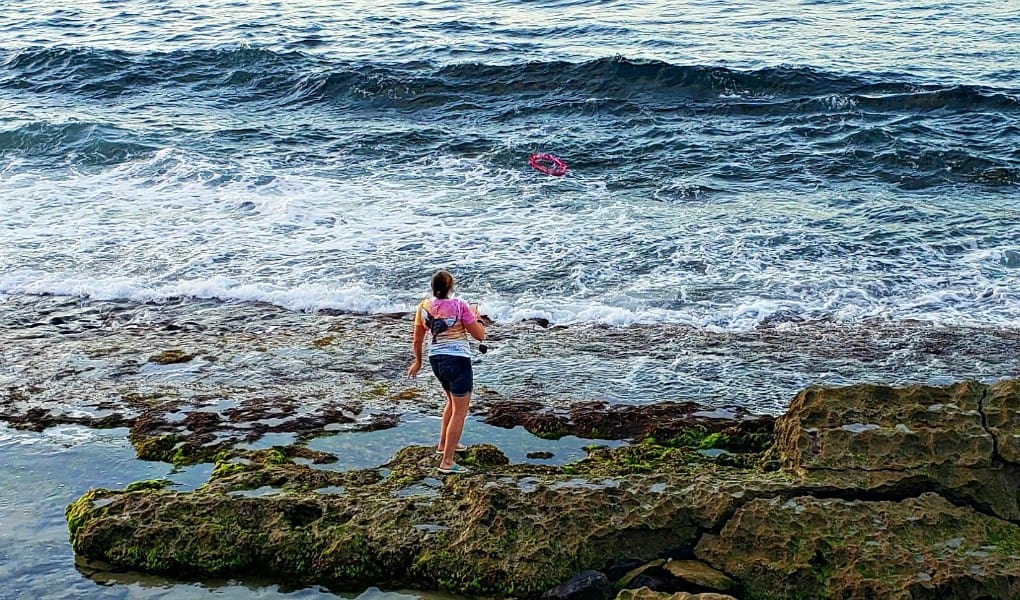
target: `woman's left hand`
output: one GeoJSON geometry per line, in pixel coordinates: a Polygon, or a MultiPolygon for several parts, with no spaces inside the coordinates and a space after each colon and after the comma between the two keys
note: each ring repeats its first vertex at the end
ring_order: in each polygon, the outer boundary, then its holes
{"type": "Polygon", "coordinates": [[[414,379],[420,371],[421,367],[421,361],[415,358],[410,365],[407,372],[407,377],[410,379],[414,379]]]}

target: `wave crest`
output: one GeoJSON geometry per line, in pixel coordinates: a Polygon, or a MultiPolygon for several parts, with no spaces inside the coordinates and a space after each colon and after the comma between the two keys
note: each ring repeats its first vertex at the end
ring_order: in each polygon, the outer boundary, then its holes
{"type": "Polygon", "coordinates": [[[221,93],[246,89],[254,98],[292,101],[379,100],[408,105],[435,103],[435,95],[459,98],[465,95],[525,95],[533,93],[587,94],[621,99],[642,94],[688,100],[813,98],[836,109],[863,103],[869,107],[925,110],[983,107],[1008,110],[1020,108],[1020,90],[963,85],[916,84],[909,76],[896,74],[862,75],[833,72],[802,66],[779,66],[740,71],[722,66],[686,65],[616,56],[583,62],[541,61],[513,64],[460,63],[444,66],[418,61],[395,64],[346,62],[335,63],[298,51],[283,52],[246,47],[139,53],[87,48],[32,48],[9,52],[0,59],[0,85],[47,91],[108,95],[138,92],[148,86],[170,83],[195,86],[195,90],[221,93]]]}

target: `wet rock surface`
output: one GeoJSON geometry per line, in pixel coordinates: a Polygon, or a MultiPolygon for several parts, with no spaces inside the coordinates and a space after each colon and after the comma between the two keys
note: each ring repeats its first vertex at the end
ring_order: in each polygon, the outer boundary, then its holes
{"type": "Polygon", "coordinates": [[[673,593],[657,592],[647,588],[622,590],[617,596],[615,600],[735,600],[733,596],[724,594],[710,593],[695,593],[681,592],[673,593]]]}
{"type": "MultiPolygon", "coordinates": [[[[192,408],[216,409],[227,400],[239,408],[289,405],[291,414],[313,413],[329,406],[368,421],[372,414],[431,413],[441,407],[443,397],[426,373],[413,383],[404,378],[409,358],[410,315],[400,313],[371,316],[327,312],[299,313],[264,304],[181,299],[156,304],[91,300],[52,296],[0,297],[0,420],[34,428],[70,422],[100,426],[136,418],[143,409],[158,410],[161,404],[179,401],[192,408]]],[[[1020,376],[1020,330],[939,327],[917,323],[862,322],[853,326],[827,322],[767,324],[749,332],[722,332],[675,325],[542,327],[540,322],[497,323],[488,328],[490,352],[478,357],[476,415],[497,401],[535,402],[566,415],[574,404],[596,402],[624,405],[692,402],[709,410],[737,405],[757,415],[782,415],[794,395],[811,383],[841,384],[848,381],[878,381],[899,385],[940,382],[948,377],[981,379],[1020,376]]],[[[584,431],[584,419],[571,418],[574,428],[584,431]]]]}
{"type": "Polygon", "coordinates": [[[608,600],[614,596],[611,585],[606,575],[599,571],[590,570],[582,573],[566,582],[546,591],[542,596],[543,599],[552,600],[608,600]]]}
{"type": "Polygon", "coordinates": [[[768,416],[753,415],[740,407],[708,409],[693,402],[685,403],[666,402],[643,406],[617,405],[595,401],[574,403],[567,409],[555,409],[534,401],[490,401],[481,414],[485,423],[508,428],[519,426],[540,437],[555,439],[567,435],[599,439],[624,439],[639,440],[651,437],[660,440],[671,440],[698,432],[705,437],[714,435],[716,440],[725,440],[724,444],[713,445],[744,452],[763,450],[765,442],[770,441],[773,428],[773,419],[768,416]]]}

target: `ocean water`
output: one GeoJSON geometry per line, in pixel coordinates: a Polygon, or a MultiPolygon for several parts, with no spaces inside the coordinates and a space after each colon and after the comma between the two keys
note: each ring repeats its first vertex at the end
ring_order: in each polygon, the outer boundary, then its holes
{"type": "Polygon", "coordinates": [[[852,322],[866,317],[1015,327],[1020,317],[1020,10],[1015,2],[593,2],[92,2],[60,3],[17,1],[0,19],[0,294],[63,294],[148,301],[185,296],[268,302],[296,310],[325,309],[373,313],[407,309],[426,292],[428,276],[440,266],[455,272],[459,290],[500,322],[541,316],[557,323],[681,323],[723,330],[747,330],[778,314],[852,322]],[[571,167],[565,178],[547,177],[527,167],[534,151],[555,153],[571,167]]]}
{"type": "MultiPolygon", "coordinates": [[[[946,1],[917,0],[728,2],[568,0],[253,1],[11,0],[0,13],[0,335],[0,401],[10,401],[15,387],[35,377],[51,402],[64,386],[78,396],[115,390],[121,366],[102,365],[71,342],[105,318],[121,327],[163,327],[160,307],[173,305],[177,320],[212,330],[259,310],[371,315],[407,311],[426,293],[430,274],[440,267],[453,271],[460,296],[476,302],[505,332],[531,318],[567,327],[555,336],[494,344],[478,380],[509,395],[544,387],[566,401],[604,396],[613,401],[692,400],[775,412],[804,384],[865,381],[944,383],[965,377],[989,379],[1020,375],[1015,349],[1020,339],[1020,8],[1016,0],[946,1]],[[564,177],[545,176],[527,166],[533,152],[553,152],[570,166],[564,177]]],[[[0,564],[0,597],[320,597],[329,592],[237,584],[83,579],[60,530],[62,506],[91,485],[121,485],[121,476],[168,468],[135,462],[122,436],[77,430],[17,434],[0,429],[0,547],[20,547],[0,564]],[[37,486],[54,486],[35,512],[37,486]],[[122,468],[108,477],[109,460],[122,468]]],[[[290,372],[299,353],[259,361],[259,374],[290,372]]],[[[159,383],[198,387],[204,375],[198,366],[159,383]]],[[[370,589],[366,597],[399,595],[370,589]]]]}

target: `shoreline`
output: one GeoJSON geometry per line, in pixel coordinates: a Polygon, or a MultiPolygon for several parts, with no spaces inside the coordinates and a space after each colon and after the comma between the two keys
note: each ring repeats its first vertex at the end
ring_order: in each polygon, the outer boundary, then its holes
{"type": "MultiPolygon", "coordinates": [[[[442,401],[426,372],[415,383],[403,380],[410,356],[409,321],[405,314],[382,316],[293,312],[269,305],[187,300],[172,304],[93,301],[63,297],[11,297],[5,302],[0,331],[0,395],[9,415],[13,389],[19,397],[15,407],[22,412],[38,405],[53,410],[71,409],[94,416],[103,414],[101,406],[142,405],[157,399],[177,399],[203,406],[228,395],[240,401],[295,398],[307,406],[354,405],[381,412],[431,412],[442,401]]],[[[968,377],[988,382],[1020,374],[1020,330],[872,321],[857,324],[782,322],[742,333],[714,333],[678,325],[613,327],[597,326],[545,327],[539,321],[489,327],[489,354],[476,356],[477,408],[488,398],[537,401],[564,410],[577,402],[604,401],[614,404],[642,404],[666,401],[694,402],[709,407],[738,406],[755,413],[779,416],[797,392],[810,385],[844,385],[862,382],[943,385],[968,377]]]]}

